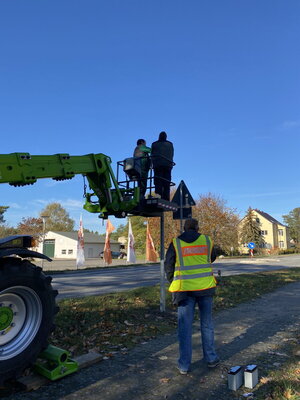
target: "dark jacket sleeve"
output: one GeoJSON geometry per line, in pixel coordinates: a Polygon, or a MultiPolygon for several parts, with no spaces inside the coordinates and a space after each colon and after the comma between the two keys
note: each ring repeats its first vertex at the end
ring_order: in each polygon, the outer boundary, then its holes
{"type": "Polygon", "coordinates": [[[214,246],[212,249],[211,257],[211,261],[212,263],[216,260],[217,256],[217,252],[214,246]]]}
{"type": "Polygon", "coordinates": [[[176,259],[176,254],[174,246],[172,242],[171,242],[168,249],[166,254],[165,265],[165,271],[168,281],[171,283],[173,279],[174,275],[176,259]]]}

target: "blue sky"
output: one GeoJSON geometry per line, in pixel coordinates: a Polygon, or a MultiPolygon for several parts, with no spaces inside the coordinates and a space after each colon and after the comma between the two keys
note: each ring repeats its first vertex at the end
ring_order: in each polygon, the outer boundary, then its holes
{"type": "MultiPolygon", "coordinates": [[[[132,154],[137,138],[145,138],[150,145],[164,129],[175,148],[174,182],[185,181],[195,199],[201,194],[211,192],[222,197],[242,215],[249,206],[263,210],[280,220],[282,215],[299,206],[300,84],[299,74],[300,68],[300,2],[296,0],[118,0],[56,0],[48,1],[17,0],[0,2],[0,113],[1,153],[26,152],[33,154],[68,153],[75,156],[92,152],[108,154],[115,163],[132,154]]],[[[5,215],[8,224],[15,225],[24,217],[37,216],[45,205],[53,201],[59,201],[78,222],[83,201],[82,177],[67,182],[57,183],[43,179],[31,187],[17,188],[1,185],[1,204],[11,206],[5,215]]],[[[84,226],[88,228],[104,232],[101,221],[94,215],[83,211],[84,226]]]]}

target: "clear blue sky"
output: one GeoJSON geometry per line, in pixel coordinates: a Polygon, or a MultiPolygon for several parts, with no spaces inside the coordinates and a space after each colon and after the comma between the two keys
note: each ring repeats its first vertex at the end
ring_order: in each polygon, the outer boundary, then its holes
{"type": "MultiPolygon", "coordinates": [[[[174,144],[176,166],[173,171],[173,181],[179,183],[183,178],[194,197],[210,192],[221,196],[242,215],[249,206],[260,209],[281,220],[282,215],[299,206],[300,84],[300,2],[296,0],[110,0],[16,0],[0,2],[0,113],[1,153],[26,152],[33,154],[52,154],[66,152],[75,155],[100,152],[109,155],[115,163],[132,154],[137,138],[145,138],[150,145],[163,129],[174,144]]],[[[25,188],[13,188],[1,184],[1,205],[10,205],[5,217],[9,225],[16,225],[22,217],[37,216],[45,205],[53,201],[59,201],[75,220],[79,221],[83,192],[82,178],[55,184],[50,180],[44,180],[25,188]]],[[[84,227],[103,231],[102,223],[96,216],[83,211],[84,227]]]]}

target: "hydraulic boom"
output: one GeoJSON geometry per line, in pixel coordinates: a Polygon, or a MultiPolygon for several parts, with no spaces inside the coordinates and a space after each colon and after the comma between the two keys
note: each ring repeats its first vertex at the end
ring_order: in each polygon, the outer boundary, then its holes
{"type": "Polygon", "coordinates": [[[120,188],[111,167],[111,158],[101,153],[78,156],[71,156],[67,154],[43,155],[31,155],[28,153],[10,153],[12,154],[0,155],[0,183],[8,183],[14,186],[21,186],[33,184],[39,179],[46,178],[50,178],[59,181],[71,179],[76,175],[81,174],[86,177],[92,192],[85,194],[86,200],[84,208],[91,213],[98,213],[101,218],[107,218],[110,214],[119,217],[124,217],[138,205],[140,194],[139,187],[129,188],[120,188]]]}

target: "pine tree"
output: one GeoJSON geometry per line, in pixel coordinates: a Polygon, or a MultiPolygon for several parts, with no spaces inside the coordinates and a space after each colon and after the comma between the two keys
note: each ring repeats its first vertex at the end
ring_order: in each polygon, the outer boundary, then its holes
{"type": "Polygon", "coordinates": [[[247,213],[242,222],[242,227],[240,233],[240,241],[242,244],[251,242],[255,243],[256,247],[260,248],[264,246],[265,241],[262,235],[261,234],[261,225],[260,223],[254,214],[252,209],[250,206],[247,211],[247,213]]]}
{"type": "Polygon", "coordinates": [[[0,224],[6,223],[5,222],[4,217],[4,213],[6,212],[9,207],[7,206],[0,206],[0,224]]]}

